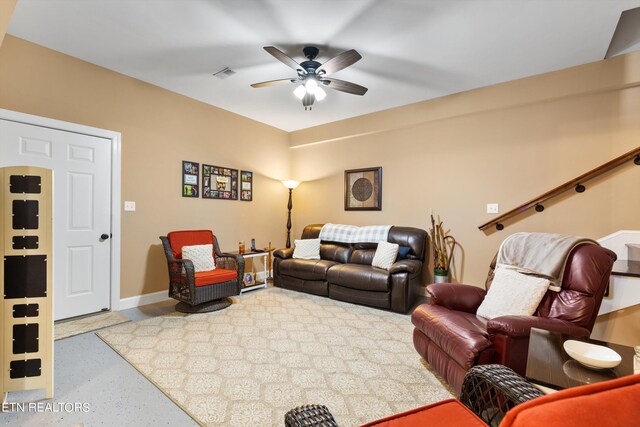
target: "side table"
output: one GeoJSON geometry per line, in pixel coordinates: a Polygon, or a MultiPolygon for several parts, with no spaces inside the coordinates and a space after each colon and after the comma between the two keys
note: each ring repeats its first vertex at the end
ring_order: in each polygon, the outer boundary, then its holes
{"type": "MultiPolygon", "coordinates": [[[[256,276],[255,280],[255,284],[248,286],[244,285],[240,292],[243,293],[256,289],[267,288],[267,258],[270,252],[266,251],[257,250],[255,251],[251,251],[245,252],[241,254],[238,251],[230,252],[231,254],[244,256],[242,257],[246,259],[251,258],[258,258],[262,257],[263,273],[262,280],[258,280],[256,276]]],[[[244,284],[244,277],[243,282],[244,284]]]]}
{"type": "Polygon", "coordinates": [[[633,366],[635,353],[633,347],[593,340],[581,339],[558,333],[535,328],[531,328],[526,373],[525,378],[547,392],[546,387],[554,391],[581,385],[595,383],[634,374],[633,366]],[[589,369],[570,357],[564,350],[563,343],[570,339],[575,339],[609,347],[618,353],[622,358],[621,364],[614,368],[601,370],[589,369]]]}

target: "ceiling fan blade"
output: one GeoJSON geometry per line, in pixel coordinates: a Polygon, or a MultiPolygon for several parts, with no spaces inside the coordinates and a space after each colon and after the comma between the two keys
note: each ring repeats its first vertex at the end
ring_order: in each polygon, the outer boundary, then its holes
{"type": "Polygon", "coordinates": [[[319,67],[316,71],[316,73],[321,74],[329,74],[334,73],[343,69],[353,64],[362,58],[360,54],[354,49],[344,52],[329,60],[319,67]]]}
{"type": "Polygon", "coordinates": [[[333,79],[321,79],[322,83],[326,84],[329,88],[340,91],[352,94],[361,96],[365,94],[368,90],[368,88],[349,82],[331,78],[333,79]]]}
{"type": "Polygon", "coordinates": [[[281,79],[269,81],[262,82],[251,84],[252,87],[257,88],[276,85],[292,83],[296,83],[296,79],[289,78],[287,79],[281,79]]]}
{"type": "Polygon", "coordinates": [[[264,51],[265,50],[277,59],[294,70],[301,71],[306,75],[306,71],[297,62],[277,48],[272,46],[268,46],[264,47],[264,51]]]}
{"type": "Polygon", "coordinates": [[[609,46],[604,58],[605,59],[625,53],[631,52],[640,40],[640,30],[639,26],[640,20],[640,7],[623,11],[620,17],[609,46]]]}

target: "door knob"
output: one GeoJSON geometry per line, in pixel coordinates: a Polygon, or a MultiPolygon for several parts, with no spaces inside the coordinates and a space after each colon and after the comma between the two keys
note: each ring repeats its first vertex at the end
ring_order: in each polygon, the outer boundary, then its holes
{"type": "Polygon", "coordinates": [[[103,240],[106,240],[110,238],[110,235],[105,233],[104,233],[99,237],[103,240]]]}

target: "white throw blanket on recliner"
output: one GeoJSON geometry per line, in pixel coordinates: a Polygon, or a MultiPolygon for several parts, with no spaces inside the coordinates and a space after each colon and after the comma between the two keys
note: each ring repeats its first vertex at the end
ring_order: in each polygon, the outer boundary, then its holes
{"type": "Polygon", "coordinates": [[[546,233],[536,233],[520,232],[507,237],[502,243],[499,250],[496,265],[500,265],[513,268],[520,272],[544,277],[551,281],[550,289],[558,291],[561,285],[567,258],[573,248],[582,243],[599,244],[595,241],[587,238],[546,233]]]}
{"type": "Polygon", "coordinates": [[[358,226],[341,224],[333,224],[329,223],[322,226],[319,237],[322,241],[326,241],[346,243],[377,243],[380,241],[387,241],[391,225],[358,226]]]}

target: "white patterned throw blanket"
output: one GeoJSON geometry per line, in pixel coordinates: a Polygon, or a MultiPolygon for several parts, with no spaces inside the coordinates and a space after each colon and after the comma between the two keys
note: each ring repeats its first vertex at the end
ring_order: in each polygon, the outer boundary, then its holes
{"type": "Polygon", "coordinates": [[[520,232],[507,237],[502,243],[498,253],[497,264],[510,266],[523,273],[536,275],[549,279],[552,283],[551,290],[559,291],[562,280],[567,258],[570,253],[577,245],[586,243],[599,245],[596,241],[587,238],[557,234],[520,232]]]}
{"type": "Polygon", "coordinates": [[[380,241],[387,241],[389,232],[391,225],[356,226],[350,225],[328,223],[323,226],[318,237],[323,241],[327,241],[345,243],[377,243],[380,241]]]}

